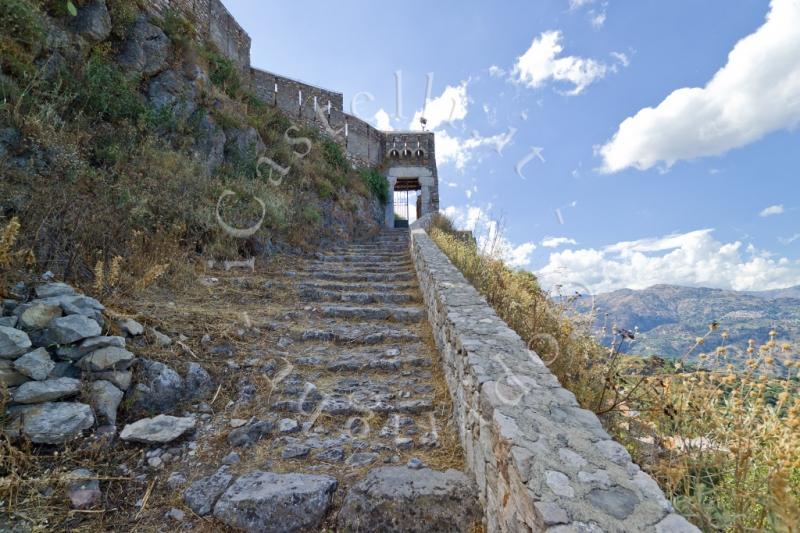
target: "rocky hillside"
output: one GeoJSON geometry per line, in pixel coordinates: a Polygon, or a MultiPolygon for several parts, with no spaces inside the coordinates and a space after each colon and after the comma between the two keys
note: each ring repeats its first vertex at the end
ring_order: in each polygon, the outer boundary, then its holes
{"type": "Polygon", "coordinates": [[[16,216],[21,226],[17,241],[39,268],[68,279],[96,280],[97,266],[121,257],[126,275],[142,278],[155,266],[173,271],[197,256],[219,259],[312,248],[321,244],[371,235],[378,232],[385,190],[369,169],[355,169],[345,158],[339,146],[261,102],[248,88],[248,74],[197,36],[192,22],[171,11],[156,17],[129,0],[0,0],[0,225],[16,216]],[[236,228],[259,227],[257,233],[234,239],[220,222],[236,228]],[[278,166],[290,169],[284,176],[272,171],[278,166]],[[77,15],[71,15],[67,4],[77,6],[77,15]]]}
{"type": "MultiPolygon", "coordinates": [[[[629,351],[639,354],[672,357],[680,357],[693,346],[696,337],[705,335],[711,322],[719,323],[719,332],[728,331],[727,344],[742,351],[738,354],[740,361],[750,338],[760,344],[769,341],[769,332],[774,329],[778,334],[778,339],[797,344],[800,339],[800,287],[760,293],[663,285],[657,285],[644,290],[625,289],[598,295],[594,299],[597,315],[596,327],[600,328],[605,324],[609,329],[612,325],[631,330],[638,327],[639,335],[629,351]]],[[[708,342],[715,347],[721,340],[718,335],[712,335],[708,342]]],[[[582,309],[588,309],[588,299],[581,302],[582,309]]]]}

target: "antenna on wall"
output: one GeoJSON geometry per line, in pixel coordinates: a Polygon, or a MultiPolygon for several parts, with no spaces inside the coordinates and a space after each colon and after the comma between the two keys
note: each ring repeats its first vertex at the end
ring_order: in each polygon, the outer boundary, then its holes
{"type": "Polygon", "coordinates": [[[422,129],[422,131],[425,131],[426,129],[427,121],[424,117],[420,117],[420,121],[422,129]]]}

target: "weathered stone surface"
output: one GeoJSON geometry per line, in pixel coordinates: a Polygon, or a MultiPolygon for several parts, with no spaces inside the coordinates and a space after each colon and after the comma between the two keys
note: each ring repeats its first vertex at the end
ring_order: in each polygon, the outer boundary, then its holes
{"type": "Polygon", "coordinates": [[[304,474],[281,474],[259,471],[255,471],[238,478],[221,496],[214,507],[214,516],[229,526],[246,531],[257,531],[267,533],[278,533],[318,531],[330,506],[332,496],[338,485],[336,479],[328,476],[304,474]]]}
{"type": "Polygon", "coordinates": [[[21,420],[21,433],[35,443],[60,444],[68,441],[80,435],[82,431],[91,427],[95,420],[91,409],[87,404],[67,402],[50,402],[25,407],[15,412],[14,416],[19,416],[21,420]]]}
{"type": "Polygon", "coordinates": [[[655,525],[655,533],[700,533],[700,529],[690,523],[683,517],[675,513],[671,513],[655,525]]]}
{"type": "Polygon", "coordinates": [[[24,383],[30,379],[26,376],[14,370],[13,361],[0,359],[0,387],[4,386],[8,388],[15,387],[24,383]]]}
{"type": "Polygon", "coordinates": [[[89,388],[91,401],[91,404],[100,422],[106,422],[111,425],[116,425],[117,409],[123,397],[123,392],[108,381],[102,380],[92,382],[89,388]]]}
{"type": "Polygon", "coordinates": [[[122,371],[112,370],[87,374],[91,380],[104,380],[109,382],[122,391],[126,391],[130,387],[132,379],[132,372],[128,371],[122,371]]]}
{"type": "Polygon", "coordinates": [[[254,444],[263,438],[270,435],[274,430],[274,423],[267,420],[262,420],[235,429],[230,432],[227,438],[228,443],[235,447],[246,447],[254,444]]]}
{"type": "Polygon", "coordinates": [[[0,327],[15,328],[18,322],[18,316],[7,316],[5,317],[0,317],[0,327]]]}
{"type": "Polygon", "coordinates": [[[102,497],[99,481],[94,473],[87,469],[83,468],[79,468],[70,472],[66,477],[70,480],[67,484],[67,495],[73,509],[89,509],[98,503],[102,497]]]}
{"type": "Polygon", "coordinates": [[[75,361],[92,352],[107,347],[114,347],[124,349],[126,345],[125,338],[118,336],[100,336],[84,339],[78,346],[65,346],[59,347],[56,353],[59,357],[75,361]]]}
{"type": "Polygon", "coordinates": [[[446,532],[468,532],[480,522],[482,514],[477,499],[477,486],[462,473],[455,470],[439,472],[428,469],[413,470],[404,466],[377,468],[369,472],[365,478],[351,488],[338,515],[337,524],[340,530],[349,531],[446,532]]]}
{"type": "Polygon", "coordinates": [[[129,70],[140,72],[147,76],[151,76],[161,71],[165,67],[170,45],[169,40],[165,33],[158,27],[146,21],[144,17],[140,17],[133,25],[129,31],[129,35],[123,44],[117,59],[121,66],[129,70]]]}
{"type": "Polygon", "coordinates": [[[163,363],[142,358],[141,382],[136,385],[133,392],[133,398],[134,404],[137,408],[150,413],[171,411],[184,397],[185,393],[184,381],[176,371],[163,363]]]}
{"type": "Polygon", "coordinates": [[[608,489],[593,488],[587,495],[587,498],[592,504],[618,519],[622,520],[630,516],[639,502],[639,498],[631,491],[622,487],[615,486],[608,489]]]}
{"type": "Polygon", "coordinates": [[[81,391],[81,384],[80,380],[66,377],[61,378],[50,379],[43,381],[31,381],[24,383],[13,393],[12,398],[14,402],[22,404],[29,404],[47,402],[75,395],[81,391]]]}
{"type": "Polygon", "coordinates": [[[180,73],[173,70],[166,70],[152,79],[148,89],[148,98],[151,104],[157,109],[168,108],[179,118],[187,118],[196,110],[197,106],[195,102],[196,92],[194,85],[183,77],[180,73]]]}
{"type": "Polygon", "coordinates": [[[144,326],[135,320],[128,318],[124,319],[120,319],[117,323],[121,330],[128,336],[138,336],[144,334],[144,326]]]}
{"type": "Polygon", "coordinates": [[[193,512],[200,516],[205,516],[211,513],[217,500],[228,487],[233,479],[232,475],[228,473],[228,468],[223,465],[217,472],[210,476],[198,480],[194,482],[184,491],[183,498],[185,502],[193,512]]]}
{"type": "Polygon", "coordinates": [[[4,326],[0,326],[0,359],[14,359],[27,352],[32,345],[31,340],[25,332],[14,328],[4,326]]]}
{"type": "Polygon", "coordinates": [[[162,414],[155,417],[142,419],[135,422],[124,427],[120,435],[122,440],[146,443],[150,444],[165,443],[175,440],[191,430],[195,428],[196,420],[190,417],[176,417],[162,414]]]}
{"type": "Polygon", "coordinates": [[[167,335],[151,327],[152,328],[148,328],[148,332],[155,342],[156,345],[160,347],[169,347],[172,343],[172,339],[167,335]]]}
{"type": "Polygon", "coordinates": [[[199,363],[192,362],[187,365],[186,378],[186,387],[187,395],[191,398],[204,398],[215,392],[215,384],[212,377],[208,373],[199,363]]]}
{"type": "Polygon", "coordinates": [[[34,290],[36,294],[37,298],[41,299],[55,297],[65,295],[74,295],[75,291],[72,287],[64,283],[56,282],[58,283],[48,283],[37,286],[34,290]]]}
{"type": "Polygon", "coordinates": [[[109,37],[111,30],[111,19],[104,0],[92,0],[92,1],[80,7],[77,14],[71,22],[71,26],[74,31],[83,37],[91,41],[97,42],[105,40],[109,37]]]}
{"type": "Polygon", "coordinates": [[[108,346],[94,351],[85,356],[78,362],[78,366],[86,371],[98,372],[110,370],[124,370],[130,367],[135,358],[134,354],[124,349],[112,346],[108,346]]]}
{"type": "Polygon", "coordinates": [[[46,379],[55,366],[55,362],[51,359],[47,350],[43,348],[38,349],[27,353],[16,359],[13,364],[16,371],[34,380],[40,381],[46,379]]]}
{"type": "Polygon", "coordinates": [[[101,333],[101,327],[96,321],[83,315],[74,314],[53,319],[48,325],[44,333],[41,343],[45,345],[56,344],[68,344],[76,342],[86,338],[99,336],[101,333]]]}
{"type": "Polygon", "coordinates": [[[52,319],[62,316],[63,312],[60,305],[37,303],[27,307],[20,315],[17,327],[26,330],[34,330],[46,327],[52,319]]]}
{"type": "Polygon", "coordinates": [[[226,136],[224,132],[204,110],[198,110],[193,117],[196,123],[197,132],[193,149],[198,161],[204,168],[207,174],[210,175],[214,173],[224,161],[224,150],[226,142],[226,136]]]}

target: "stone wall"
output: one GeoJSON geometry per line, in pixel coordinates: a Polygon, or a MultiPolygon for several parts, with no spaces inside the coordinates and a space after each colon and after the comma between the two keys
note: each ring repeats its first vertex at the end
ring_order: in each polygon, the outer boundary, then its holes
{"type": "Polygon", "coordinates": [[[574,532],[627,531],[668,533],[700,531],[674,511],[655,481],[634,464],[624,447],[610,438],[592,412],[580,408],[573,394],[563,388],[536,354],[497,315],[429,237],[424,228],[429,221],[427,216],[412,225],[411,251],[455,410],[455,416],[468,467],[478,484],[488,532],[526,532],[531,531],[574,532]]]}
{"type": "Polygon", "coordinates": [[[251,38],[237,22],[220,0],[149,0],[146,5],[151,12],[162,15],[168,10],[174,10],[182,14],[192,22],[197,30],[199,39],[208,41],[214,44],[222,54],[234,61],[242,71],[246,71],[250,65],[250,54],[251,38]]]}

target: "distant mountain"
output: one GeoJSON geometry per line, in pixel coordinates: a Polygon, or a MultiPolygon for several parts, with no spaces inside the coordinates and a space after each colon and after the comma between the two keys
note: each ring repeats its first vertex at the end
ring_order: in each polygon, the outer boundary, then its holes
{"type": "MultiPolygon", "coordinates": [[[[760,344],[767,342],[770,329],[778,331],[778,340],[792,343],[795,353],[800,343],[800,286],[772,291],[750,292],[668,285],[656,285],[643,290],[624,289],[594,296],[597,330],[606,325],[609,331],[612,325],[630,330],[639,329],[636,341],[627,351],[643,355],[656,355],[664,357],[680,357],[693,346],[695,338],[706,333],[711,322],[719,322],[719,331],[729,331],[728,345],[741,351],[737,355],[733,352],[732,357],[741,360],[749,338],[760,344]]],[[[696,352],[713,350],[720,342],[719,335],[711,335],[706,346],[696,352]]],[[[590,298],[582,298],[578,308],[584,312],[590,309],[590,298]]]]}

